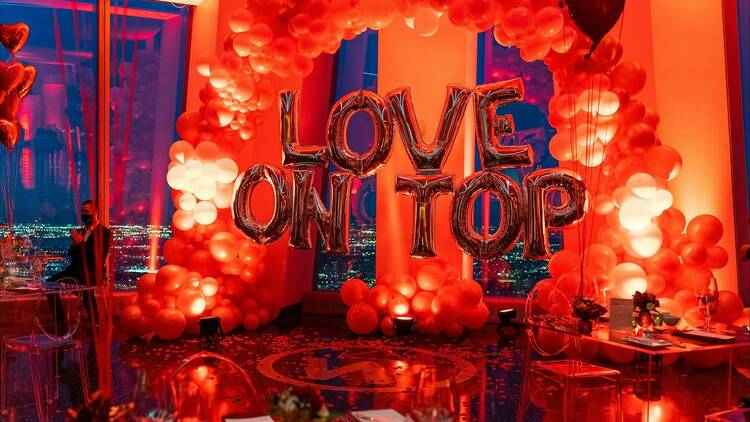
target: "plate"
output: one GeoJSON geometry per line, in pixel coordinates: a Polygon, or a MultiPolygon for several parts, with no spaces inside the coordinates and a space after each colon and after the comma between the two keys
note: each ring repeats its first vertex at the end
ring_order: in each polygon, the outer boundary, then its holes
{"type": "Polygon", "coordinates": [[[364,422],[403,422],[406,420],[404,416],[392,409],[377,409],[373,410],[355,411],[350,413],[359,421],[364,422]]]}

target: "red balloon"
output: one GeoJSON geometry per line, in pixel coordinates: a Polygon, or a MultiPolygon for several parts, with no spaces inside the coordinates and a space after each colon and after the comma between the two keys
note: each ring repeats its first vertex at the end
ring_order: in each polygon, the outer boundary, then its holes
{"type": "Polygon", "coordinates": [[[571,250],[564,249],[557,252],[549,259],[548,270],[552,278],[558,278],[565,274],[575,270],[580,266],[580,258],[579,254],[571,250]]]}
{"type": "Polygon", "coordinates": [[[246,330],[251,331],[255,331],[260,325],[260,321],[259,317],[255,314],[251,313],[246,313],[243,319],[243,326],[246,330]]]}
{"type": "Polygon", "coordinates": [[[371,306],[380,314],[387,312],[388,303],[392,296],[390,290],[387,286],[379,285],[375,285],[367,294],[367,303],[371,306]]]}
{"type": "Polygon", "coordinates": [[[676,252],[681,252],[683,247],[690,243],[690,240],[686,234],[680,234],[672,239],[668,247],[676,252]]]}
{"type": "Polygon", "coordinates": [[[461,308],[458,297],[457,291],[452,288],[450,288],[444,292],[438,294],[431,304],[431,310],[437,321],[444,324],[448,322],[455,321],[461,308]]]}
{"type": "Polygon", "coordinates": [[[200,273],[202,277],[213,276],[220,276],[219,268],[219,264],[211,255],[209,251],[205,250],[197,250],[190,255],[187,262],[187,269],[190,271],[194,271],[200,273]]]}
{"type": "Polygon", "coordinates": [[[646,74],[642,67],[637,62],[623,62],[614,67],[610,75],[610,79],[613,88],[622,88],[628,91],[631,96],[642,90],[646,82],[646,74]]]}
{"type": "Polygon", "coordinates": [[[225,334],[229,333],[239,326],[240,321],[238,321],[237,316],[233,310],[228,306],[222,305],[218,306],[211,311],[211,316],[216,316],[220,318],[220,323],[222,330],[225,334]]]}
{"type": "Polygon", "coordinates": [[[195,145],[199,141],[200,133],[200,128],[201,118],[198,112],[193,111],[189,111],[181,114],[177,120],[176,125],[176,131],[181,138],[195,145]]]}
{"type": "Polygon", "coordinates": [[[671,249],[667,248],[662,248],[655,254],[645,260],[645,269],[648,274],[657,274],[668,280],[673,278],[679,269],[681,264],[679,255],[671,249]]]}
{"type": "Polygon", "coordinates": [[[412,297],[416,292],[417,288],[417,284],[415,280],[411,275],[406,274],[402,274],[397,276],[390,284],[391,289],[396,292],[402,295],[408,299],[412,297]]]}
{"type": "Polygon", "coordinates": [[[473,280],[461,280],[454,285],[458,292],[459,299],[465,306],[470,307],[476,306],[481,302],[483,294],[483,290],[480,284],[473,280]]]}
{"type": "Polygon", "coordinates": [[[681,248],[680,255],[684,262],[689,265],[698,266],[702,265],[706,262],[707,258],[707,251],[705,247],[701,244],[695,243],[689,243],[681,248]]]}
{"type": "Polygon", "coordinates": [[[172,237],[166,241],[163,247],[162,252],[165,259],[169,264],[180,265],[185,266],[188,257],[192,251],[192,247],[188,241],[180,237],[172,237]]]}
{"type": "Polygon", "coordinates": [[[687,234],[691,241],[702,244],[707,246],[716,244],[721,239],[723,232],[723,226],[720,220],[716,216],[705,214],[694,217],[687,226],[687,234]]]}
{"type": "Polygon", "coordinates": [[[346,316],[346,321],[349,328],[355,333],[361,335],[365,335],[374,331],[379,326],[379,319],[376,311],[369,305],[365,303],[357,303],[348,310],[346,316]]]}
{"type": "Polygon", "coordinates": [[[713,273],[708,268],[701,266],[691,266],[687,264],[682,264],[675,277],[674,286],[679,289],[685,289],[693,292],[699,289],[703,289],[709,286],[711,278],[713,278],[713,273]]]}
{"type": "Polygon", "coordinates": [[[127,335],[133,337],[144,335],[149,331],[150,327],[148,323],[149,319],[143,314],[141,308],[137,305],[130,305],[125,307],[120,314],[119,323],[120,329],[127,335]]]}
{"type": "Polygon", "coordinates": [[[474,330],[481,328],[485,324],[489,318],[489,309],[485,303],[480,303],[475,306],[465,311],[461,323],[467,328],[474,330]]]}
{"type": "Polygon", "coordinates": [[[153,323],[156,336],[164,340],[174,340],[180,337],[184,332],[186,324],[186,319],[182,312],[174,308],[164,308],[155,317],[153,323]]]}
{"type": "Polygon", "coordinates": [[[433,301],[435,297],[434,293],[426,291],[420,291],[414,295],[414,296],[411,300],[411,308],[415,315],[419,318],[425,318],[431,316],[431,306],[433,301]]]}
{"type": "Polygon", "coordinates": [[[642,155],[654,145],[656,141],[656,136],[653,128],[643,123],[635,123],[628,126],[624,136],[618,138],[617,143],[618,146],[621,151],[627,154],[633,154],[642,155]]]}
{"type": "Polygon", "coordinates": [[[743,303],[740,297],[734,292],[726,290],[719,291],[717,313],[712,317],[714,321],[724,323],[730,324],[732,323],[743,315],[743,303]]]}
{"type": "Polygon", "coordinates": [[[409,301],[401,295],[398,295],[389,301],[388,306],[389,314],[393,317],[399,316],[403,316],[409,314],[410,308],[409,301]]]}
{"type": "Polygon", "coordinates": [[[680,307],[684,310],[686,310],[697,305],[697,301],[696,296],[694,291],[684,289],[674,293],[673,300],[678,303],[680,307]]]}
{"type": "Polygon", "coordinates": [[[243,313],[247,314],[256,312],[258,309],[258,305],[255,299],[251,298],[246,298],[242,303],[241,308],[243,312],[243,313]]]}
{"type": "Polygon", "coordinates": [[[354,278],[346,281],[342,286],[340,290],[340,295],[344,303],[350,307],[356,304],[364,301],[368,293],[368,285],[361,279],[354,278]]]}
{"type": "Polygon", "coordinates": [[[153,287],[155,286],[156,280],[156,273],[146,273],[138,279],[137,284],[137,294],[141,297],[152,292],[153,287]]]}
{"type": "Polygon", "coordinates": [[[149,318],[153,318],[161,309],[161,305],[159,301],[155,299],[149,299],[145,301],[141,306],[141,310],[144,315],[149,318]]]}
{"type": "Polygon", "coordinates": [[[657,219],[659,226],[666,231],[670,236],[675,237],[680,235],[685,228],[686,220],[683,213],[673,207],[664,211],[657,219]]]}
{"type": "Polygon", "coordinates": [[[437,322],[434,318],[429,318],[418,321],[416,327],[417,331],[425,334],[434,336],[439,335],[442,330],[441,326],[437,322]]]}
{"type": "Polygon", "coordinates": [[[381,319],[379,326],[382,333],[387,336],[391,336],[395,335],[395,331],[393,321],[390,316],[386,316],[381,319]]]}
{"type": "Polygon", "coordinates": [[[173,294],[181,288],[188,279],[188,271],[183,267],[175,265],[167,265],[161,268],[160,268],[155,277],[155,285],[163,291],[164,293],[173,294]]]}
{"type": "Polygon", "coordinates": [[[720,246],[715,246],[707,247],[707,254],[706,265],[710,268],[718,269],[724,267],[728,262],[729,258],[727,253],[725,249],[720,246]]]}

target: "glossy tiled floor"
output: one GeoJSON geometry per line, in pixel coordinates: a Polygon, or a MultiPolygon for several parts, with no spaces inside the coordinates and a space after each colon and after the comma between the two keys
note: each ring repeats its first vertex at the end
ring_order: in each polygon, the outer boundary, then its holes
{"type": "MultiPolygon", "coordinates": [[[[461,420],[515,421],[520,396],[525,350],[524,339],[518,339],[516,345],[499,345],[495,326],[490,326],[455,341],[419,336],[384,338],[380,336],[354,337],[347,329],[343,318],[305,316],[300,319],[270,325],[254,333],[242,332],[228,336],[220,343],[221,353],[234,360],[248,372],[260,395],[266,398],[290,385],[311,385],[320,389],[327,403],[336,411],[390,407],[405,414],[412,403],[418,375],[423,367],[437,367],[439,376],[453,379],[460,397],[461,420]]],[[[701,421],[704,414],[736,402],[740,396],[750,394],[749,369],[750,359],[746,355],[734,358],[738,366],[730,371],[726,362],[713,369],[699,369],[682,360],[669,364],[652,386],[651,421],[701,421]],[[727,391],[729,373],[732,378],[732,391],[727,391]]],[[[127,400],[134,384],[136,368],[142,368],[152,377],[168,371],[180,360],[199,350],[197,339],[170,342],[131,340],[116,343],[113,348],[115,393],[121,401],[127,400]]],[[[601,361],[604,365],[620,369],[624,375],[623,412],[625,421],[644,420],[644,384],[632,365],[601,361]]],[[[559,403],[554,394],[547,392],[546,411],[531,405],[526,420],[559,420],[559,414],[554,409],[559,403]]],[[[586,405],[577,409],[576,420],[590,420],[598,407],[607,406],[599,398],[589,396],[586,405]]],[[[69,403],[75,379],[70,369],[64,367],[60,398],[69,403]]],[[[17,420],[34,420],[33,408],[26,405],[16,411],[17,420]]],[[[16,370],[23,370],[23,362],[19,361],[16,370]]]]}

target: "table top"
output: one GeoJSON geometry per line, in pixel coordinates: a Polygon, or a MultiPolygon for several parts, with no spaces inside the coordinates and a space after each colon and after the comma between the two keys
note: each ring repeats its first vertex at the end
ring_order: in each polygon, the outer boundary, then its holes
{"type": "Polygon", "coordinates": [[[40,288],[28,288],[21,287],[0,289],[0,303],[5,302],[9,302],[33,298],[38,298],[44,295],[56,294],[75,293],[94,290],[95,286],[77,285],[67,285],[63,288],[56,283],[44,283],[40,288]]]}
{"type": "Polygon", "coordinates": [[[750,348],[750,337],[738,329],[723,333],[734,336],[734,340],[720,343],[706,342],[691,338],[683,337],[675,334],[676,330],[666,330],[654,336],[673,344],[662,348],[650,348],[630,343],[624,341],[625,338],[636,336],[632,331],[621,331],[609,330],[607,324],[601,324],[589,335],[579,334],[574,322],[561,318],[544,318],[542,319],[528,320],[524,321],[528,327],[550,330],[577,337],[582,341],[594,341],[608,345],[652,355],[665,355],[699,351],[722,350],[729,350],[737,348],[750,348]]]}

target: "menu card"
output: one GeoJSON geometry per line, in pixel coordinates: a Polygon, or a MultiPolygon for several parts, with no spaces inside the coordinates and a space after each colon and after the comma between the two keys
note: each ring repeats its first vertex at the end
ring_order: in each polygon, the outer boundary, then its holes
{"type": "Polygon", "coordinates": [[[609,307],[609,330],[627,330],[632,328],[633,310],[633,299],[615,298],[610,298],[609,307]]]}

